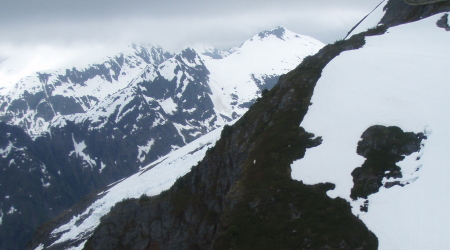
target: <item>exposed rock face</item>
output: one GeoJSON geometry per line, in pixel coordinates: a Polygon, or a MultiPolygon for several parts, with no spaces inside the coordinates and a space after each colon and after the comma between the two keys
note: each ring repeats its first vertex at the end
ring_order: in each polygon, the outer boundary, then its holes
{"type": "Polygon", "coordinates": [[[445,14],[441,17],[442,18],[438,20],[436,24],[438,27],[443,28],[447,31],[450,31],[450,27],[448,18],[448,14],[447,13],[445,14]]]}
{"type": "Polygon", "coordinates": [[[232,127],[225,127],[217,144],[189,174],[179,179],[171,189],[155,197],[126,200],[116,205],[102,222],[85,246],[86,249],[114,248],[139,249],[231,249],[261,248],[282,249],[325,249],[329,248],[356,249],[377,249],[377,238],[351,213],[349,204],[341,199],[330,199],[324,192],[333,188],[333,184],[323,184],[315,186],[307,186],[290,178],[290,164],[296,159],[302,158],[307,148],[320,144],[320,139],[298,127],[307,111],[315,84],[319,78],[323,67],[332,59],[344,50],[360,48],[364,43],[364,38],[361,34],[347,41],[326,47],[316,55],[307,59],[295,70],[281,78],[279,83],[259,101],[232,127]]]}
{"type": "Polygon", "coordinates": [[[437,13],[446,11],[450,11],[450,5],[448,1],[444,1],[433,3],[417,5],[410,5],[401,0],[389,0],[385,7],[386,12],[382,19],[381,19],[380,23],[385,25],[389,27],[399,25],[405,23],[416,21],[430,16],[437,13]]]}
{"type": "Polygon", "coordinates": [[[260,32],[258,35],[261,39],[262,38],[266,37],[270,35],[274,35],[280,39],[283,39],[284,32],[285,32],[284,28],[280,27],[276,27],[276,28],[269,31],[260,32]]]}
{"type": "MultiPolygon", "coordinates": [[[[41,213],[51,214],[55,215],[49,206],[35,208],[33,205],[33,199],[42,199],[52,193],[51,188],[46,188],[42,190],[33,189],[35,185],[47,185],[53,174],[46,169],[41,171],[43,163],[36,155],[36,148],[32,146],[32,141],[30,137],[19,128],[0,122],[0,163],[0,197],[2,197],[2,202],[0,202],[0,214],[2,227],[0,227],[0,245],[4,249],[13,249],[29,238],[32,233],[32,229],[38,225],[36,217],[41,213]],[[26,220],[22,220],[24,212],[28,214],[26,220]],[[17,183],[23,183],[24,185],[17,186],[17,183]]],[[[61,203],[66,197],[55,197],[55,200],[61,199],[61,203]]],[[[55,206],[55,211],[59,210],[55,206]]]]}
{"type": "MultiPolygon", "coordinates": [[[[382,183],[383,178],[402,178],[401,168],[395,164],[409,155],[420,150],[422,141],[426,136],[422,133],[403,132],[399,127],[388,127],[376,125],[367,129],[361,136],[361,140],[358,144],[357,153],[367,159],[361,167],[356,168],[352,173],[354,185],[351,191],[351,199],[365,198],[369,195],[378,192],[379,188],[384,185],[382,183]]],[[[400,185],[400,182],[386,182],[388,188],[394,185],[400,185]]]]}

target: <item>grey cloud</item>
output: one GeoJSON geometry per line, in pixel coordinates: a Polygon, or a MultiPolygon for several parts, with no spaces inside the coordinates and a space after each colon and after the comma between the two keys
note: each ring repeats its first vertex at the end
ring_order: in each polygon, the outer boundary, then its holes
{"type": "Polygon", "coordinates": [[[282,25],[296,32],[309,35],[326,42],[331,42],[341,36],[355,23],[382,0],[321,0],[316,1],[308,0],[251,1],[225,0],[160,1],[130,0],[82,0],[72,1],[50,0],[31,1],[21,0],[0,0],[0,42],[14,44],[53,43],[70,45],[75,42],[103,42],[107,43],[139,41],[157,43],[175,48],[202,41],[208,42],[221,47],[237,46],[251,35],[262,30],[282,25]]]}

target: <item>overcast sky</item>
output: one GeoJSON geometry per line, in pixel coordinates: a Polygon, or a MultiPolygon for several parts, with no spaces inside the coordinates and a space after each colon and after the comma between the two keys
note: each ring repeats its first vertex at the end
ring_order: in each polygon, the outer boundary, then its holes
{"type": "Polygon", "coordinates": [[[49,64],[57,64],[60,55],[80,54],[79,51],[96,51],[107,50],[112,46],[121,46],[132,42],[157,44],[175,53],[187,46],[203,43],[224,49],[237,46],[258,32],[278,26],[283,26],[290,30],[300,34],[308,35],[327,43],[343,38],[349,29],[375,7],[382,0],[247,0],[157,0],[0,0],[0,63],[7,58],[13,57],[18,53],[24,55],[39,54],[41,60],[49,64]]]}
{"type": "Polygon", "coordinates": [[[305,34],[326,42],[331,42],[342,37],[354,24],[378,4],[381,0],[255,0],[242,1],[234,0],[160,0],[156,1],[150,0],[0,0],[0,36],[2,44],[40,44],[69,45],[77,43],[114,43],[145,42],[157,43],[164,47],[179,49],[188,44],[200,42],[209,43],[215,46],[224,48],[237,46],[254,33],[280,25],[300,34],[305,34]]]}

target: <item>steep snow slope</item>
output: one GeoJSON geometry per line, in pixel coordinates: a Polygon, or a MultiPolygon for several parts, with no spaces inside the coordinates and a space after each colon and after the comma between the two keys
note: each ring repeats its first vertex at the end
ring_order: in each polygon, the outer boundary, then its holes
{"type": "Polygon", "coordinates": [[[98,194],[99,199],[91,205],[81,214],[74,217],[67,223],[52,232],[52,237],[54,241],[53,245],[57,246],[58,244],[72,242],[73,246],[78,246],[71,249],[82,249],[86,240],[90,237],[93,231],[98,225],[102,216],[108,213],[112,206],[124,199],[131,198],[138,198],[144,195],[152,196],[157,194],[173,185],[177,178],[182,176],[189,172],[190,168],[203,158],[207,150],[214,146],[215,142],[220,138],[221,129],[216,129],[187,145],[150,164],[137,173],[129,177],[114,184],[107,190],[98,194]]]}
{"type": "MultiPolygon", "coordinates": [[[[342,197],[352,202],[353,210],[377,236],[379,240],[379,249],[448,249],[450,245],[448,234],[450,230],[450,215],[448,211],[450,200],[448,193],[450,185],[448,180],[450,176],[448,154],[450,138],[450,102],[449,72],[447,66],[450,53],[450,34],[445,29],[437,27],[436,23],[443,15],[439,14],[420,21],[391,28],[382,36],[368,37],[366,45],[358,50],[345,52],[327,65],[320,80],[317,84],[310,109],[301,125],[308,131],[323,137],[323,142],[320,146],[308,150],[305,157],[292,164],[292,177],[308,184],[327,182],[336,183],[336,189],[328,192],[331,197],[342,197]],[[349,196],[353,185],[351,172],[362,164],[364,159],[356,154],[356,147],[362,133],[369,127],[376,124],[399,127],[405,131],[424,132],[428,138],[422,150],[407,157],[400,164],[404,178],[393,179],[407,185],[403,186],[396,185],[388,189],[382,186],[380,191],[368,197],[368,212],[361,212],[359,208],[365,200],[352,201],[349,196]]],[[[383,183],[394,180],[385,178],[383,183]]]]}

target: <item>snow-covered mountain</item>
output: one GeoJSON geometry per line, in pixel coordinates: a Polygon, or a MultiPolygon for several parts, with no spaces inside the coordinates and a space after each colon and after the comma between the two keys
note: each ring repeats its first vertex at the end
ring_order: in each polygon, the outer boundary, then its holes
{"type": "Polygon", "coordinates": [[[174,55],[159,47],[134,45],[115,55],[91,64],[53,71],[37,72],[20,80],[15,84],[2,85],[0,100],[0,124],[6,128],[0,131],[0,142],[2,181],[0,188],[1,215],[0,234],[5,248],[12,249],[23,244],[37,225],[55,216],[76,202],[81,196],[128,176],[147,166],[151,162],[240,116],[261,96],[262,90],[272,87],[280,75],[286,73],[297,65],[307,56],[313,54],[323,47],[322,43],[314,39],[296,34],[280,27],[253,36],[240,47],[224,51],[203,47],[194,49],[188,48],[174,55]],[[16,189],[18,183],[23,186],[16,189]]]}
{"type": "MultiPolygon", "coordinates": [[[[327,65],[316,87],[311,106],[302,124],[305,129],[323,138],[323,143],[318,147],[308,150],[304,158],[292,163],[292,177],[308,184],[327,182],[335,183],[337,188],[327,193],[332,197],[341,197],[351,202],[354,212],[379,239],[379,249],[446,249],[450,247],[450,241],[447,236],[450,231],[450,216],[447,211],[447,206],[450,202],[448,191],[450,186],[447,180],[450,173],[447,159],[450,134],[450,120],[446,114],[450,113],[449,92],[449,71],[445,69],[449,54],[450,33],[441,24],[448,27],[448,13],[440,14],[412,23],[390,28],[383,36],[366,37],[366,44],[359,50],[346,52],[327,65]],[[427,137],[415,142],[420,146],[406,153],[398,146],[391,148],[400,154],[397,165],[389,168],[386,161],[370,167],[366,166],[373,156],[360,152],[361,143],[366,141],[377,144],[380,152],[389,146],[383,144],[390,140],[392,144],[403,140],[400,134],[381,132],[385,138],[365,139],[365,131],[374,125],[392,126],[427,137]],[[361,180],[366,186],[373,185],[377,188],[363,196],[354,191],[361,180]],[[376,172],[380,164],[384,164],[381,174],[376,172]],[[366,173],[358,174],[361,169],[366,173]],[[358,145],[358,153],[354,149],[358,145]]],[[[391,153],[382,156],[383,160],[396,153],[391,153]]]]}
{"type": "Polygon", "coordinates": [[[79,203],[76,211],[66,213],[42,227],[35,235],[32,246],[39,249],[50,247],[80,249],[122,248],[199,249],[261,248],[282,249],[449,249],[449,214],[447,151],[450,135],[446,61],[449,54],[450,2],[410,6],[400,0],[390,0],[381,4],[358,28],[371,27],[366,31],[325,47],[315,55],[306,59],[294,70],[283,76],[275,87],[251,107],[247,113],[232,126],[225,126],[220,135],[216,131],[171,154],[167,158],[149,165],[141,172],[92,197],[94,202],[79,203]],[[148,181],[153,172],[161,171],[166,178],[148,181]],[[192,168],[184,177],[177,178],[192,168]]]}

